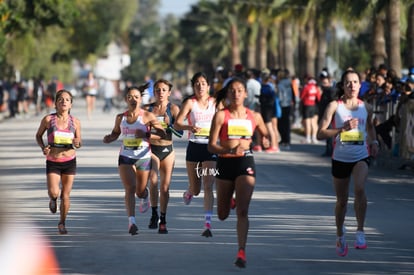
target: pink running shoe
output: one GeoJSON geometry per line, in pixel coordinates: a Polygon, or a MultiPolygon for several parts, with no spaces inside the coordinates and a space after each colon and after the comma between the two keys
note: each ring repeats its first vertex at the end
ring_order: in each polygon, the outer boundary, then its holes
{"type": "Polygon", "coordinates": [[[267,153],[276,153],[280,152],[280,149],[276,147],[272,146],[273,147],[270,147],[264,151],[267,153]]]}
{"type": "Polygon", "coordinates": [[[234,197],[232,197],[231,200],[230,207],[231,209],[235,209],[236,207],[236,201],[234,197]]]}
{"type": "Polygon", "coordinates": [[[256,152],[262,152],[262,147],[260,145],[256,145],[254,146],[253,146],[252,150],[256,152]]]}
{"type": "Polygon", "coordinates": [[[337,255],[343,257],[347,255],[348,251],[348,245],[345,240],[345,237],[343,236],[337,238],[336,247],[336,251],[337,255]]]}
{"type": "Polygon", "coordinates": [[[191,203],[193,196],[194,195],[192,195],[187,191],[186,190],[183,194],[183,198],[184,202],[185,205],[189,205],[191,203]]]}
{"type": "Polygon", "coordinates": [[[362,231],[357,231],[356,234],[356,240],[354,244],[354,247],[357,249],[366,249],[367,247],[367,245],[364,232],[362,231]]]}

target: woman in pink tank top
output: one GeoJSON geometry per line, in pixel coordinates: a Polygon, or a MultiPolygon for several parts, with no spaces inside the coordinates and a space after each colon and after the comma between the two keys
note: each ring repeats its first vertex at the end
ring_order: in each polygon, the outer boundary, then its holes
{"type": "Polygon", "coordinates": [[[36,140],[46,158],[47,187],[50,200],[49,205],[50,210],[53,214],[57,212],[57,200],[59,196],[61,200],[60,207],[60,219],[58,225],[59,234],[68,234],[65,225],[66,217],[68,213],[70,205],[70,196],[76,172],[76,149],[81,148],[81,125],[79,120],[70,114],[73,98],[71,93],[66,90],[60,90],[56,93],[55,102],[56,112],[45,116],[42,120],[36,134],[36,140]],[[44,132],[47,132],[47,145],[45,145],[43,138],[44,132]]]}

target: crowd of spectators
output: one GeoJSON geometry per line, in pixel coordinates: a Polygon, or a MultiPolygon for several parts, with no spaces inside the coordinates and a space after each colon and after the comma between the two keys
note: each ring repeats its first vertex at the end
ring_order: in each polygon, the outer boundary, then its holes
{"type": "MultiPolygon", "coordinates": [[[[234,76],[245,77],[247,83],[255,83],[248,85],[248,91],[249,95],[245,105],[249,108],[260,112],[261,106],[260,98],[262,93],[269,92],[265,89],[271,81],[274,92],[275,115],[277,128],[276,134],[281,150],[290,150],[290,130],[294,128],[302,128],[304,136],[303,143],[319,143],[316,139],[314,133],[315,125],[322,115],[329,102],[336,99],[337,82],[325,67],[316,77],[309,75],[305,76],[302,80],[291,74],[285,69],[264,69],[260,70],[251,68],[244,70],[242,65],[238,64],[231,70],[219,66],[216,70],[212,94],[223,87],[234,76]]],[[[374,122],[382,151],[389,151],[395,156],[400,156],[403,149],[414,154],[414,146],[410,140],[410,134],[413,130],[412,119],[412,109],[406,107],[409,102],[414,102],[414,66],[410,67],[400,78],[395,70],[388,68],[382,63],[377,68],[373,67],[361,73],[361,87],[359,98],[372,105],[374,112],[374,122]],[[402,140],[405,148],[400,148],[402,140]]],[[[330,156],[332,152],[332,140],[327,140],[323,156],[330,156]]],[[[260,152],[260,144],[252,147],[260,152]]],[[[268,97],[262,102],[270,102],[268,97]]]]}

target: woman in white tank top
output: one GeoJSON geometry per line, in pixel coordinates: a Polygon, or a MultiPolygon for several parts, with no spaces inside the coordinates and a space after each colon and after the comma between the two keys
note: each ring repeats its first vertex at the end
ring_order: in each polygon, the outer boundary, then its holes
{"type": "Polygon", "coordinates": [[[149,207],[149,192],[147,186],[150,171],[151,157],[151,153],[149,141],[150,138],[164,138],[167,134],[154,114],[145,110],[141,109],[142,94],[145,89],[133,86],[128,88],[126,99],[128,110],[116,116],[114,128],[110,134],[104,136],[103,143],[111,143],[121,137],[122,141],[118,162],[118,166],[119,174],[125,190],[125,204],[128,216],[129,225],[128,232],[132,235],[136,235],[138,231],[135,218],[135,194],[140,200],[140,212],[143,213],[147,211],[149,207]]]}
{"type": "Polygon", "coordinates": [[[348,251],[348,246],[345,240],[344,222],[346,213],[349,191],[350,179],[353,178],[355,198],[354,206],[357,223],[357,229],[354,247],[358,249],[365,249],[367,246],[364,231],[364,225],[367,206],[367,199],[365,191],[365,184],[368,174],[368,169],[370,160],[370,156],[375,157],[378,151],[378,141],[375,139],[376,135],[374,126],[372,120],[372,107],[358,99],[361,83],[359,74],[352,70],[347,70],[342,76],[339,88],[341,93],[339,99],[331,102],[328,106],[320,123],[317,138],[321,139],[334,138],[334,149],[332,161],[332,173],[336,196],[335,216],[337,233],[336,251],[339,256],[346,256],[348,251]],[[328,127],[332,124],[331,128],[328,127]]]}

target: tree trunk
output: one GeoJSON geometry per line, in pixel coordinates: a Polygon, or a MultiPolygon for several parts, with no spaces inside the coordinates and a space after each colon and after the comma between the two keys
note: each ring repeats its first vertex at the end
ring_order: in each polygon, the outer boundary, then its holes
{"type": "Polygon", "coordinates": [[[259,64],[258,63],[256,57],[257,48],[256,46],[259,26],[258,23],[253,23],[250,27],[249,35],[248,39],[247,56],[247,68],[257,68],[259,64]]]}
{"type": "Polygon", "coordinates": [[[384,23],[385,17],[383,13],[378,13],[380,14],[374,14],[373,35],[373,39],[372,37],[373,44],[372,48],[373,48],[372,60],[373,64],[372,64],[376,69],[380,64],[384,64],[387,57],[386,50],[385,38],[384,27],[384,23]]]}
{"type": "Polygon", "coordinates": [[[414,66],[414,17],[414,4],[412,4],[409,9],[407,19],[407,23],[408,23],[406,36],[407,40],[407,61],[409,63],[404,65],[410,66],[414,66]]]}
{"type": "Polygon", "coordinates": [[[280,25],[280,29],[281,30],[277,31],[278,35],[277,52],[278,60],[275,61],[275,64],[277,64],[277,68],[285,68],[286,64],[285,63],[285,53],[286,47],[284,39],[284,22],[281,22],[280,25]]]}
{"type": "Polygon", "coordinates": [[[315,76],[315,60],[317,48],[317,45],[315,35],[315,18],[311,17],[306,24],[305,28],[306,46],[306,62],[305,66],[306,70],[306,73],[312,76],[315,76]]]}
{"type": "Polygon", "coordinates": [[[242,63],[241,62],[240,49],[239,45],[238,32],[237,24],[235,23],[234,22],[231,26],[230,32],[231,42],[232,47],[231,50],[232,55],[231,53],[232,58],[231,63],[232,61],[232,67],[234,67],[234,65],[242,63]]]}
{"type": "Polygon", "coordinates": [[[288,20],[289,21],[284,21],[282,25],[283,35],[283,40],[279,42],[283,43],[283,49],[284,51],[282,55],[281,54],[281,59],[284,59],[283,64],[284,68],[288,69],[291,75],[295,75],[294,54],[294,50],[292,30],[292,22],[288,20]]]}
{"type": "Polygon", "coordinates": [[[389,65],[391,69],[395,70],[397,76],[401,77],[402,64],[401,60],[400,33],[401,35],[400,28],[400,0],[390,0],[387,11],[387,16],[389,28],[389,39],[390,43],[389,52],[389,65]]]}
{"type": "Polygon", "coordinates": [[[270,29],[268,29],[267,41],[267,45],[268,51],[266,67],[270,69],[275,68],[280,68],[281,64],[280,49],[281,33],[280,29],[280,25],[276,23],[273,23],[270,29]]]}
{"type": "Polygon", "coordinates": [[[307,74],[304,59],[305,61],[306,55],[306,39],[305,32],[306,34],[305,28],[306,27],[302,25],[300,26],[299,27],[298,47],[298,69],[297,76],[302,79],[302,78],[307,74]]]}
{"type": "Polygon", "coordinates": [[[259,40],[258,38],[259,44],[259,69],[262,69],[267,67],[267,41],[268,27],[262,25],[261,24],[259,34],[259,40]]]}
{"type": "Polygon", "coordinates": [[[318,47],[317,51],[316,70],[317,73],[321,72],[324,67],[326,67],[326,58],[328,45],[327,42],[327,31],[326,27],[322,27],[317,29],[317,41],[318,47]]]}

